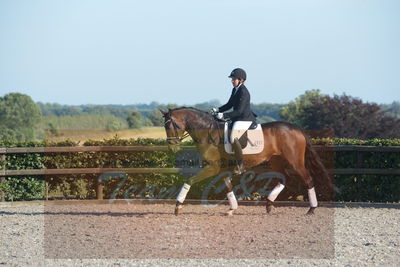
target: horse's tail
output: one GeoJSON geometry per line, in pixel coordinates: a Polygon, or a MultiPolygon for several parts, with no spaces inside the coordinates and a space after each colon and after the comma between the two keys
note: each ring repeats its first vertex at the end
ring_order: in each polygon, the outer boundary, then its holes
{"type": "Polygon", "coordinates": [[[312,146],[309,138],[306,138],[305,164],[314,182],[317,194],[324,200],[333,200],[334,196],[334,186],[332,181],[332,177],[323,164],[319,156],[312,146]]]}

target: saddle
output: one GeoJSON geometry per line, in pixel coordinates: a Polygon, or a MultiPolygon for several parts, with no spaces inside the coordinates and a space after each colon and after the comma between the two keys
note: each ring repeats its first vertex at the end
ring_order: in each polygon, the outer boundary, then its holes
{"type": "MultiPolygon", "coordinates": [[[[254,122],[246,129],[233,131],[232,138],[238,138],[241,145],[243,154],[253,154],[262,153],[264,146],[264,137],[261,125],[254,122]]],[[[226,153],[230,154],[234,154],[231,143],[230,142],[231,124],[225,121],[224,130],[224,146],[226,153]]]]}

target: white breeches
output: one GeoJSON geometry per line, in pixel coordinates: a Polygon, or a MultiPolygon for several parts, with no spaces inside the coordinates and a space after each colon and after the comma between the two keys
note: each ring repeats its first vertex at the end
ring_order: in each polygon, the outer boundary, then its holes
{"type": "Polygon", "coordinates": [[[237,121],[233,123],[232,131],[230,137],[230,142],[233,143],[235,137],[236,138],[240,138],[249,128],[252,123],[252,121],[237,121]]]}

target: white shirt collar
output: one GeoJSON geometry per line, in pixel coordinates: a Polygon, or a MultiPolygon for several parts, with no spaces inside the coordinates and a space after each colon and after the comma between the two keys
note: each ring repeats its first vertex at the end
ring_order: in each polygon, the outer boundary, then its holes
{"type": "Polygon", "coordinates": [[[240,84],[236,87],[234,87],[235,91],[234,94],[236,94],[238,90],[243,83],[240,84]]]}

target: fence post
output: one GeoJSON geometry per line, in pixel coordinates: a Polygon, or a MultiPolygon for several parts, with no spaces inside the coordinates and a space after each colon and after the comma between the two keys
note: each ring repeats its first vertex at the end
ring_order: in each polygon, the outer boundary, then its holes
{"type": "MultiPolygon", "coordinates": [[[[5,193],[3,192],[1,188],[0,189],[0,202],[5,202],[5,193]]],[[[1,176],[0,179],[0,184],[4,183],[5,181],[5,177],[1,176]]]]}
{"type": "Polygon", "coordinates": [[[364,163],[363,160],[364,162],[363,152],[358,150],[357,151],[357,161],[356,165],[358,169],[359,167],[359,169],[363,168],[364,163]]]}
{"type": "MultiPolygon", "coordinates": [[[[1,155],[1,160],[3,164],[3,170],[0,171],[0,184],[3,184],[5,182],[5,178],[2,173],[3,171],[5,175],[6,163],[6,151],[2,149],[0,152],[1,153],[5,153],[1,155]]],[[[5,195],[0,186],[0,202],[5,202],[5,195]]]]}
{"type": "Polygon", "coordinates": [[[96,195],[98,200],[103,200],[103,182],[101,178],[101,176],[96,178],[96,195]]]}
{"type": "Polygon", "coordinates": [[[48,201],[49,191],[49,185],[47,181],[46,182],[46,177],[45,179],[45,200],[48,201]]]}
{"type": "MultiPolygon", "coordinates": [[[[357,169],[362,169],[364,164],[363,163],[363,151],[361,151],[358,149],[357,148],[356,154],[356,158],[357,162],[356,163],[357,169]]],[[[362,184],[362,175],[358,175],[356,176],[357,182],[357,186],[356,184],[357,190],[357,197],[358,197],[357,201],[361,201],[362,196],[361,198],[362,184]]]]}

